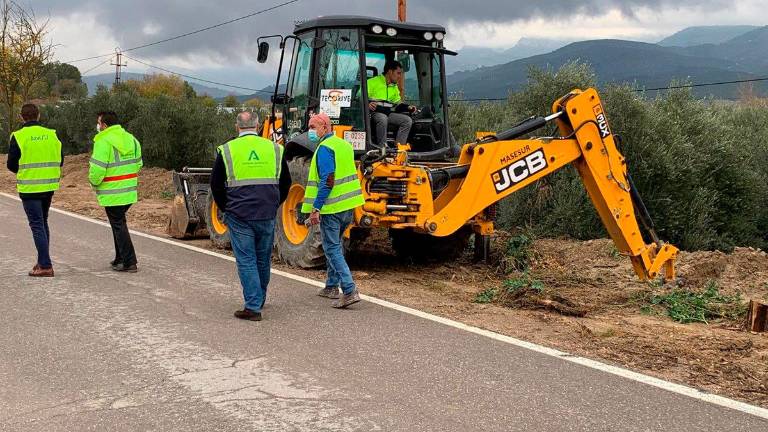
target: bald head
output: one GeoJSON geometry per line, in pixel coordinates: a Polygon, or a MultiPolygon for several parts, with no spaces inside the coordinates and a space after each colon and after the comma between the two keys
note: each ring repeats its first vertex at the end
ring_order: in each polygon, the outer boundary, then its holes
{"type": "Polygon", "coordinates": [[[319,113],[311,117],[309,121],[309,128],[316,130],[319,136],[324,136],[332,131],[332,124],[329,116],[323,113],[319,113]]]}
{"type": "Polygon", "coordinates": [[[247,112],[242,112],[237,115],[237,120],[236,125],[239,131],[255,129],[258,127],[259,119],[256,113],[249,112],[245,111],[247,112]]]}

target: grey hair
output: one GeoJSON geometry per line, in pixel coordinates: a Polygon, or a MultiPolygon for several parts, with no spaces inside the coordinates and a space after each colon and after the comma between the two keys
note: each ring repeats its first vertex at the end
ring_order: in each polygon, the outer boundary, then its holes
{"type": "Polygon", "coordinates": [[[236,124],[238,128],[243,129],[253,129],[258,127],[259,123],[259,119],[257,114],[249,111],[245,111],[238,114],[236,124]]]}

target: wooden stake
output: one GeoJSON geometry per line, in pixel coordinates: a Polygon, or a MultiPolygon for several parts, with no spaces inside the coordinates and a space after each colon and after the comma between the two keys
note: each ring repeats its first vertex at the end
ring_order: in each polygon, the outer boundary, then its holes
{"type": "Polygon", "coordinates": [[[750,300],[747,317],[747,330],[754,332],[765,332],[768,328],[768,304],[763,303],[756,300],[750,300]]]}

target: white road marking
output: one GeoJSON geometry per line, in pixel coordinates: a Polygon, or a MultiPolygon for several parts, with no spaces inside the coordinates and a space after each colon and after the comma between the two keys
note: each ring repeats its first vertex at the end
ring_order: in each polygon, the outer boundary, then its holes
{"type": "MultiPolygon", "coordinates": [[[[768,409],[705,392],[697,389],[667,381],[622,368],[529,342],[468,325],[384,300],[365,295],[359,297],[369,302],[438,323],[549,356],[652,386],[695,399],[752,415],[768,420],[768,409]]],[[[131,230],[132,234],[230,261],[236,261],[233,257],[142,232],[131,230]]],[[[291,273],[273,269],[271,273],[316,287],[324,288],[324,283],[291,273]]],[[[108,223],[51,207],[52,211],[81,220],[108,227],[108,223]]],[[[5,193],[0,192],[2,196],[19,201],[18,197],[5,193]]]]}

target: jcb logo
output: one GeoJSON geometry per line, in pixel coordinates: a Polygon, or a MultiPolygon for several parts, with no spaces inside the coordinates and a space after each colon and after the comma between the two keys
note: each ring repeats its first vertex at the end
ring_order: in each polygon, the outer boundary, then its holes
{"type": "Polygon", "coordinates": [[[593,108],[601,134],[601,138],[605,139],[607,137],[611,134],[607,121],[607,119],[601,105],[599,104],[593,107],[593,108]]]}
{"type": "Polygon", "coordinates": [[[526,157],[515,161],[496,172],[492,174],[492,179],[497,193],[501,193],[513,186],[523,181],[529,177],[547,168],[548,164],[543,150],[539,149],[526,157]]]}

